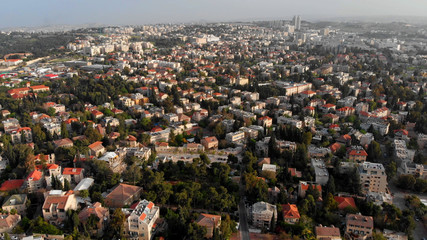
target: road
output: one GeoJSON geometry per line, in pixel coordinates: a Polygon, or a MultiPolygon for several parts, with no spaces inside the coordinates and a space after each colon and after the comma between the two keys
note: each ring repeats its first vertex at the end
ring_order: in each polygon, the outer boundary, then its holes
{"type": "MultiPolygon", "coordinates": [[[[34,59],[26,62],[26,66],[29,66],[33,64],[48,58],[50,57],[42,57],[40,58],[34,59]]],[[[15,69],[22,67],[20,66],[12,66],[7,68],[1,69],[0,70],[1,71],[11,71],[15,69]]]]}
{"type": "MultiPolygon", "coordinates": [[[[419,197],[421,199],[427,199],[427,194],[417,194],[408,192],[408,193],[404,192],[391,184],[389,186],[390,191],[394,194],[393,203],[396,206],[402,210],[406,209],[405,201],[404,199],[406,195],[415,195],[419,197]]],[[[416,227],[413,232],[413,239],[416,240],[420,240],[423,238],[427,237],[427,230],[424,226],[424,225],[421,219],[420,221],[416,221],[416,227]]]]}
{"type": "MultiPolygon", "coordinates": [[[[181,161],[188,162],[192,162],[194,158],[199,158],[200,156],[199,154],[195,154],[175,153],[158,153],[157,157],[166,157],[169,161],[169,159],[173,161],[174,162],[181,161]]],[[[228,158],[228,156],[224,155],[211,155],[209,154],[207,155],[211,162],[215,162],[226,163],[228,158]]]]}
{"type": "Polygon", "coordinates": [[[250,239],[249,232],[249,228],[248,224],[246,208],[243,198],[242,198],[239,204],[239,223],[240,239],[243,240],[248,240],[250,239]]]}
{"type": "Polygon", "coordinates": [[[241,176],[239,184],[239,192],[240,196],[239,211],[239,222],[240,240],[250,240],[249,229],[247,214],[247,212],[245,202],[245,187],[243,183],[243,178],[242,178],[244,166],[242,162],[240,164],[241,168],[240,169],[240,176],[241,176]]]}

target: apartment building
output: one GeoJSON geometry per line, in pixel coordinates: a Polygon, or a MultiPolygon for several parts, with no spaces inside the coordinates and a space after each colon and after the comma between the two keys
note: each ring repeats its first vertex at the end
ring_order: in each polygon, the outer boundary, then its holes
{"type": "Polygon", "coordinates": [[[373,227],[374,227],[373,217],[369,216],[364,216],[360,214],[348,214],[346,217],[346,224],[345,233],[352,239],[366,239],[372,236],[373,227]]]}
{"type": "Polygon", "coordinates": [[[127,220],[126,224],[126,228],[128,235],[128,239],[133,240],[149,240],[151,239],[155,229],[154,225],[156,221],[159,217],[160,211],[159,207],[155,206],[153,202],[148,201],[144,199],[144,200],[140,201],[136,207],[131,213],[127,220]]]}
{"type": "Polygon", "coordinates": [[[311,165],[314,169],[315,173],[315,180],[316,184],[318,184],[324,186],[328,183],[329,178],[329,174],[326,168],[326,166],[323,160],[321,159],[313,159],[315,158],[311,159],[311,165]]]}
{"type": "Polygon", "coordinates": [[[27,207],[26,205],[27,201],[27,195],[25,194],[15,194],[10,196],[3,202],[2,209],[9,212],[13,209],[17,210],[17,213],[23,215],[21,214],[25,214],[25,211],[27,207]]]}
{"type": "Polygon", "coordinates": [[[77,200],[75,195],[63,192],[59,194],[55,193],[47,196],[44,202],[42,209],[43,216],[45,220],[52,224],[58,224],[68,219],[66,212],[69,210],[76,210],[78,205],[77,204],[77,200]]]}
{"type": "Polygon", "coordinates": [[[277,211],[276,206],[265,202],[257,202],[251,207],[250,211],[250,215],[252,222],[252,224],[256,227],[261,228],[265,228],[269,229],[271,225],[271,221],[274,217],[275,222],[277,222],[277,211]]]}
{"type": "Polygon", "coordinates": [[[33,170],[27,177],[25,183],[24,183],[26,188],[29,193],[32,193],[42,188],[44,184],[44,176],[43,172],[37,170],[33,170]]]}
{"type": "Polygon", "coordinates": [[[382,164],[376,163],[365,162],[359,166],[360,181],[362,189],[363,192],[366,193],[370,192],[383,193],[387,192],[387,177],[384,166],[382,164]]]}
{"type": "Polygon", "coordinates": [[[245,137],[245,133],[242,131],[236,131],[238,132],[234,132],[226,134],[226,139],[228,143],[239,143],[244,141],[245,137]]]}

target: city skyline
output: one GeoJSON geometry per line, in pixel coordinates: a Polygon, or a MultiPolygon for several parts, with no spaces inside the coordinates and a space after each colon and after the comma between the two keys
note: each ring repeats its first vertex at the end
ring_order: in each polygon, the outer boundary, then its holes
{"type": "Polygon", "coordinates": [[[19,27],[33,27],[51,25],[71,25],[90,24],[119,25],[135,25],[144,24],[167,23],[208,22],[222,21],[290,19],[295,15],[300,15],[303,20],[330,20],[336,18],[354,18],[362,20],[367,17],[390,16],[390,20],[396,17],[427,17],[424,11],[427,7],[427,2],[419,0],[402,1],[394,0],[369,2],[365,0],[359,1],[344,1],[330,0],[318,1],[310,0],[302,2],[271,0],[261,2],[254,0],[234,0],[228,1],[222,0],[211,2],[203,0],[197,1],[191,0],[173,1],[169,0],[157,1],[145,1],[129,0],[123,1],[101,0],[86,1],[80,0],[72,1],[55,1],[51,0],[37,1],[24,0],[17,2],[9,2],[3,9],[3,13],[0,17],[0,28],[19,27]],[[415,4],[418,8],[412,8],[415,4]]]}

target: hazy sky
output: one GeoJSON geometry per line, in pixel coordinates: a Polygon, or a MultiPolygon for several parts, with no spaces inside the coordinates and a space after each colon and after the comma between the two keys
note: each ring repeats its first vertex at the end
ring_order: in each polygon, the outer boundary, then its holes
{"type": "Polygon", "coordinates": [[[285,0],[161,0],[14,0],[1,4],[0,27],[32,26],[66,24],[74,24],[97,23],[114,25],[119,24],[133,24],[156,23],[203,21],[222,21],[264,19],[288,19],[292,16],[298,14],[304,19],[318,19],[340,17],[377,16],[427,16],[427,0],[421,0],[285,0]]]}

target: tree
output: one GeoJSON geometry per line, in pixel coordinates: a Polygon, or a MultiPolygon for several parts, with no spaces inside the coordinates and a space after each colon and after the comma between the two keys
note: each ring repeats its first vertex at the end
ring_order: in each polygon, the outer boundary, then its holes
{"type": "Polygon", "coordinates": [[[225,135],[225,133],[226,133],[224,124],[220,123],[215,126],[214,131],[215,136],[219,139],[223,139],[225,135]]]}
{"type": "Polygon", "coordinates": [[[335,181],[333,176],[330,176],[327,184],[327,192],[330,193],[335,194],[335,181]]]}
{"type": "Polygon", "coordinates": [[[372,237],[373,240],[387,240],[387,238],[383,236],[384,235],[380,232],[374,231],[372,237]]]}
{"type": "Polygon", "coordinates": [[[71,188],[69,181],[66,179],[64,179],[64,185],[63,190],[65,191],[69,191],[71,188]]]}
{"type": "Polygon", "coordinates": [[[79,191],[79,193],[80,197],[85,198],[86,198],[90,195],[89,194],[88,190],[83,190],[79,191]]]}
{"type": "Polygon", "coordinates": [[[388,179],[392,179],[396,174],[397,170],[396,162],[392,160],[389,164],[386,165],[386,174],[388,179]]]}
{"type": "Polygon", "coordinates": [[[338,204],[335,200],[332,194],[333,193],[328,193],[324,202],[324,209],[327,211],[334,211],[338,209],[338,204]]]}
{"type": "Polygon", "coordinates": [[[62,233],[62,231],[47,222],[40,216],[33,220],[31,224],[32,232],[35,233],[48,234],[57,235],[61,235],[62,233]]]}
{"type": "Polygon", "coordinates": [[[238,162],[238,158],[233,154],[229,154],[228,157],[227,163],[228,161],[228,163],[237,164],[238,162]]]}
{"type": "Polygon", "coordinates": [[[414,186],[414,190],[421,193],[427,192],[427,180],[421,179],[422,178],[418,178],[417,177],[416,182],[414,186]]]}
{"type": "Polygon", "coordinates": [[[232,220],[231,219],[229,215],[228,214],[222,217],[223,219],[220,226],[221,239],[228,239],[230,238],[232,233],[236,231],[236,223],[232,220]]]}
{"type": "Polygon", "coordinates": [[[110,230],[108,236],[111,238],[115,237],[120,239],[123,238],[124,226],[124,222],[125,224],[126,217],[120,208],[116,208],[113,213],[110,224],[109,229],[110,230]]]}
{"type": "Polygon", "coordinates": [[[204,239],[205,234],[206,236],[207,231],[206,227],[203,227],[199,225],[198,224],[193,222],[193,223],[190,224],[188,228],[187,235],[188,239],[204,239]]]}
{"type": "Polygon", "coordinates": [[[102,204],[104,203],[104,199],[101,193],[101,192],[96,191],[92,193],[91,198],[92,202],[100,202],[102,204]]]}
{"type": "Polygon", "coordinates": [[[92,230],[97,229],[97,224],[98,224],[100,220],[95,214],[91,214],[87,220],[85,226],[86,226],[88,230],[92,230]]]}
{"type": "Polygon", "coordinates": [[[401,174],[397,180],[397,186],[403,189],[414,189],[414,188],[416,181],[415,177],[413,175],[409,174],[405,175],[406,174],[401,174]]]}
{"type": "Polygon", "coordinates": [[[303,143],[307,146],[309,146],[311,144],[312,138],[312,133],[308,131],[309,132],[304,132],[303,137],[303,143]]]}
{"type": "Polygon", "coordinates": [[[367,152],[368,154],[367,160],[371,162],[379,162],[382,158],[382,153],[381,148],[379,143],[375,141],[372,141],[370,145],[369,144],[367,152]]]}
{"type": "Polygon", "coordinates": [[[134,185],[141,180],[142,176],[141,170],[140,166],[139,166],[135,163],[128,167],[128,168],[123,174],[124,179],[130,182],[133,182],[134,185]]]}
{"type": "Polygon", "coordinates": [[[47,114],[50,116],[54,116],[56,112],[55,108],[51,107],[49,107],[47,111],[47,114]]]}
{"type": "Polygon", "coordinates": [[[68,128],[67,127],[64,121],[63,123],[62,121],[61,126],[61,136],[64,138],[68,138],[69,136],[68,128]]]}
{"type": "Polygon", "coordinates": [[[25,165],[24,163],[25,169],[27,170],[27,174],[28,173],[32,172],[35,168],[35,156],[32,154],[28,154],[25,160],[25,165]]]}
{"type": "Polygon", "coordinates": [[[3,239],[6,240],[11,240],[11,239],[8,233],[6,233],[8,232],[4,233],[4,235],[3,239]]]}
{"type": "Polygon", "coordinates": [[[94,142],[99,141],[103,138],[102,135],[91,126],[88,126],[85,131],[84,134],[88,139],[89,142],[94,142]]]}

